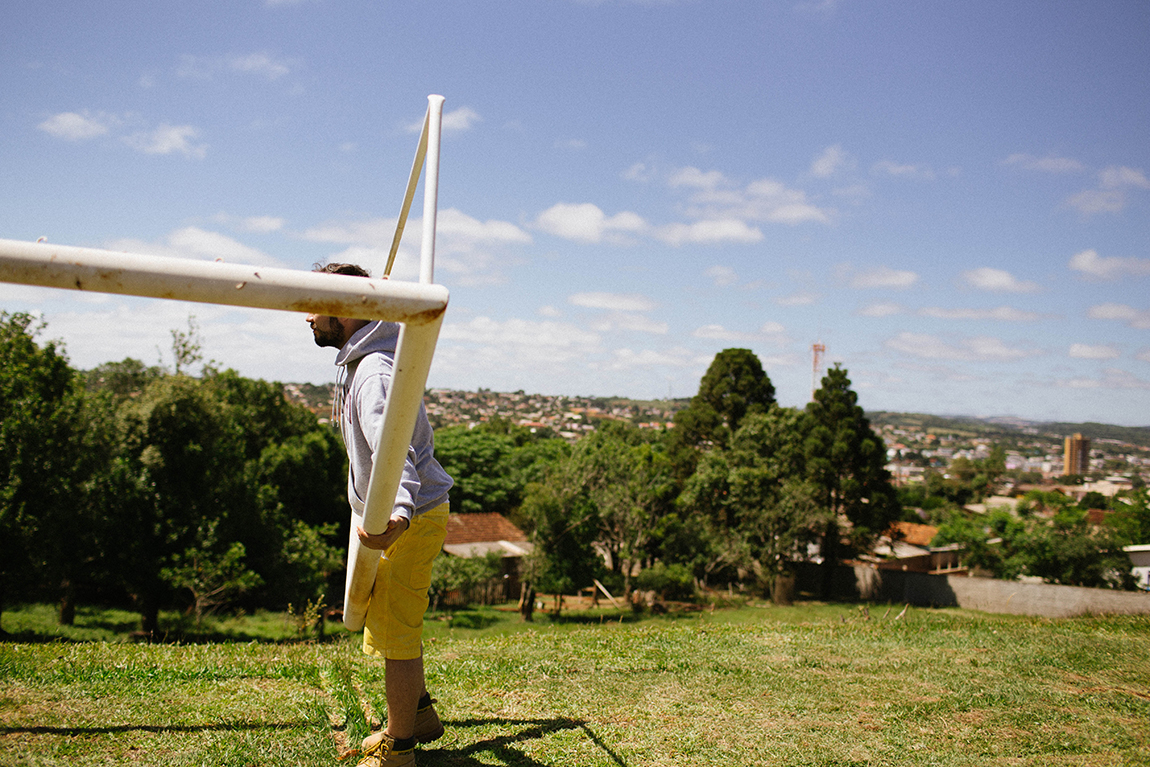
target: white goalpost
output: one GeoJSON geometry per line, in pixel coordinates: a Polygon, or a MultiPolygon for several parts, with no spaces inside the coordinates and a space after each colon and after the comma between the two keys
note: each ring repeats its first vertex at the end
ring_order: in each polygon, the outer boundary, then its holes
{"type": "Polygon", "coordinates": [[[354,529],[360,524],[371,535],[385,532],[392,510],[449,297],[447,288],[433,283],[440,140],[444,97],[431,95],[384,276],[390,273],[422,168],[426,167],[419,283],[216,262],[199,261],[0,239],[0,282],[325,315],[401,323],[393,372],[363,514],[352,512],[344,603],[344,625],[352,631],[362,630],[381,552],[361,546],[354,529]]]}

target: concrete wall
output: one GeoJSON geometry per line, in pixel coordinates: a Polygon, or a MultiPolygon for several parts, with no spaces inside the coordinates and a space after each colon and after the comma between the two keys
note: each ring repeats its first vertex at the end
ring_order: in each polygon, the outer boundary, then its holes
{"type": "MultiPolygon", "coordinates": [[[[1150,593],[1117,591],[1048,584],[1023,583],[993,579],[879,570],[871,566],[844,566],[837,567],[832,576],[829,598],[837,600],[906,603],[917,606],[960,607],[987,612],[1037,616],[1055,618],[1103,614],[1150,614],[1150,593]]],[[[796,573],[796,593],[817,598],[824,596],[825,568],[809,563],[801,563],[796,573]]]]}

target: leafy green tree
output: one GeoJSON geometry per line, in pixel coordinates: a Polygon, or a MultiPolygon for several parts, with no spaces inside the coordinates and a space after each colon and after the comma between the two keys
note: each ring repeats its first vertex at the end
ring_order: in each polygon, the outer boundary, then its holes
{"type": "Polygon", "coordinates": [[[510,469],[511,455],[517,450],[514,440],[509,435],[496,433],[482,426],[471,429],[464,425],[437,430],[435,437],[435,451],[437,459],[455,482],[450,498],[451,512],[457,513],[497,512],[506,515],[521,502],[523,489],[510,469]]]}
{"type": "Polygon", "coordinates": [[[805,477],[804,432],[808,421],[802,412],[773,405],[767,412],[749,414],[734,434],[729,449],[712,451],[703,457],[695,474],[688,480],[679,499],[680,507],[688,512],[687,524],[706,532],[702,538],[711,542],[710,558],[702,562],[704,579],[727,571],[728,577],[755,570],[768,593],[777,577],[787,572],[794,562],[804,557],[806,544],[814,538],[822,519],[812,489],[805,477]]]}
{"type": "MultiPolygon", "coordinates": [[[[826,522],[822,534],[822,554],[826,567],[833,568],[842,557],[840,538],[847,537],[850,549],[863,550],[898,517],[899,511],[889,473],[885,468],[886,450],[883,441],[871,428],[851,386],[846,370],[836,364],[822,380],[822,385],[807,408],[808,429],[804,447],[807,475],[818,507],[824,511],[826,522]]],[[[825,578],[824,583],[828,590],[832,579],[825,578]]]]}
{"type": "Polygon", "coordinates": [[[1035,520],[1031,528],[1027,547],[1030,557],[1028,572],[1051,583],[1090,587],[1133,588],[1130,559],[1122,549],[1123,539],[1112,527],[1090,525],[1086,512],[1073,507],[1067,507],[1055,514],[1051,521],[1035,520]]]}
{"type": "Polygon", "coordinates": [[[171,376],[155,380],[142,394],[120,408],[124,424],[124,462],[132,478],[117,509],[123,530],[128,531],[121,551],[120,572],[129,592],[134,595],[147,633],[158,630],[158,610],[168,591],[161,571],[195,543],[195,535],[200,526],[213,522],[221,523],[221,537],[227,541],[235,540],[229,529],[229,514],[252,508],[243,484],[244,436],[215,391],[201,382],[184,376],[171,376]]]}
{"type": "Polygon", "coordinates": [[[1127,491],[1117,497],[1113,506],[1114,512],[1106,522],[1119,533],[1127,543],[1137,545],[1150,543],[1150,493],[1145,486],[1141,488],[1127,491]]]}
{"type": "Polygon", "coordinates": [[[196,626],[200,625],[204,616],[215,612],[238,596],[258,586],[262,581],[261,576],[249,569],[244,562],[246,551],[243,543],[236,541],[225,547],[219,541],[216,535],[217,523],[213,520],[200,527],[193,546],[171,558],[171,565],[162,569],[160,574],[162,578],[176,588],[188,590],[192,596],[196,626]]]}
{"type": "Polygon", "coordinates": [[[67,587],[65,572],[51,566],[60,562],[53,554],[63,532],[72,530],[71,547],[81,551],[91,543],[89,531],[79,524],[74,507],[84,465],[78,436],[82,403],[75,377],[61,348],[51,341],[40,345],[35,339],[45,326],[29,314],[0,312],[0,473],[4,482],[0,486],[0,610],[5,599],[20,586],[35,588],[46,580],[67,587]]]}

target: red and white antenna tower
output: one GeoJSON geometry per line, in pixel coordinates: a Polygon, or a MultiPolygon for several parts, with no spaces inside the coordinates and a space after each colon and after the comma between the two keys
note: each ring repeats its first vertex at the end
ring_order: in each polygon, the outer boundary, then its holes
{"type": "Polygon", "coordinates": [[[814,395],[818,388],[821,377],[822,365],[822,356],[825,352],[826,348],[824,344],[820,342],[816,342],[812,344],[812,363],[811,401],[814,401],[814,395]]]}

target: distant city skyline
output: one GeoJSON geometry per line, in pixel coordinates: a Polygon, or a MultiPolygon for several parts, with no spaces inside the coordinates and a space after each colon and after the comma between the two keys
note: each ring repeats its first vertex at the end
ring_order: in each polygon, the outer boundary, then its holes
{"type": "MultiPolygon", "coordinates": [[[[811,343],[825,343],[825,362],[845,366],[866,410],[1150,425],[1150,69],[1150,4],[1134,0],[1094,4],[1057,0],[929,4],[739,0],[579,0],[337,5],[320,0],[256,0],[164,5],[133,0],[109,5],[15,4],[0,31],[0,237],[301,269],[329,260],[349,260],[382,271],[429,93],[446,96],[436,277],[453,293],[428,386],[643,399],[692,396],[713,356],[724,347],[749,347],[760,357],[783,405],[802,406],[811,393],[811,343]]],[[[80,369],[131,356],[153,365],[195,314],[206,358],[255,378],[320,384],[334,379],[332,351],[314,347],[303,316],[0,285],[0,310],[38,312],[80,369]]],[[[394,275],[414,280],[420,233],[418,196],[394,275]]]]}

